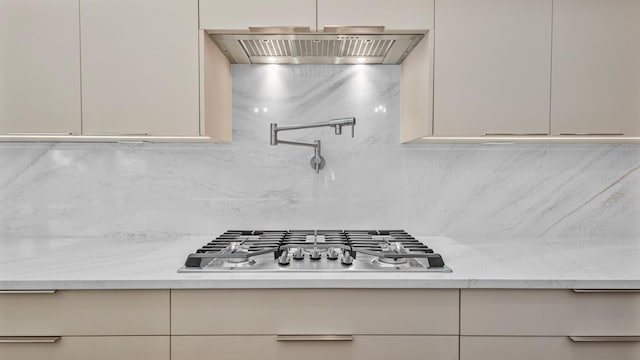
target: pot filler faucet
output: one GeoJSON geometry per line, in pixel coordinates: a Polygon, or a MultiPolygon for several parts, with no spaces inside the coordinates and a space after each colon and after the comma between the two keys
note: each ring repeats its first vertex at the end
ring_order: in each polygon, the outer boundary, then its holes
{"type": "Polygon", "coordinates": [[[312,143],[294,141],[282,140],[278,140],[278,132],[284,131],[323,127],[333,127],[336,135],[342,134],[342,126],[351,126],[351,136],[354,137],[354,129],[356,122],[355,117],[350,117],[346,118],[333,119],[328,121],[306,124],[283,126],[279,126],[275,123],[271,123],[270,128],[270,144],[273,145],[284,144],[310,147],[314,148],[314,155],[310,161],[311,167],[318,173],[325,165],[326,161],[321,155],[321,140],[316,140],[312,143]]]}

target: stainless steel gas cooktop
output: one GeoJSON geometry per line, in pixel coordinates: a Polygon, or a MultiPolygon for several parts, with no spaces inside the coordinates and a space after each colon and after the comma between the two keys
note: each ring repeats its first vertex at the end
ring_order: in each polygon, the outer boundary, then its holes
{"type": "Polygon", "coordinates": [[[450,272],[441,255],[402,230],[229,230],[188,256],[184,265],[177,272],[341,272],[450,272]]]}

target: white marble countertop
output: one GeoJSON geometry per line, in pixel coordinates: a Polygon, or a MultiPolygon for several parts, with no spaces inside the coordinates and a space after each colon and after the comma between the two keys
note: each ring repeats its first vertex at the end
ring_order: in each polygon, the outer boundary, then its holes
{"type": "Polygon", "coordinates": [[[523,238],[519,239],[452,239],[444,237],[418,237],[443,256],[447,265],[453,269],[453,273],[224,273],[180,274],[175,271],[183,264],[186,256],[212,238],[201,236],[175,239],[139,238],[82,238],[8,239],[0,240],[0,290],[71,289],[166,289],[189,288],[557,288],[606,289],[640,289],[640,239],[608,239],[604,240],[523,238]]]}

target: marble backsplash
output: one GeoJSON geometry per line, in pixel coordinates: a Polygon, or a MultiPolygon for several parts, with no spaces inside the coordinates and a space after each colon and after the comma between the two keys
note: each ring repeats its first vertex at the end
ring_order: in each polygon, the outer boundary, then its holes
{"type": "Polygon", "coordinates": [[[233,69],[234,142],[230,144],[130,144],[0,143],[0,237],[84,236],[88,237],[214,235],[228,228],[403,228],[415,235],[593,237],[638,237],[640,233],[640,145],[399,145],[399,66],[249,66],[235,65],[233,69]],[[281,133],[283,138],[305,141],[321,138],[327,165],[317,176],[308,164],[313,150],[285,145],[269,146],[269,123],[289,124],[319,121],[348,116],[357,116],[356,137],[350,139],[348,130],[336,137],[330,128],[281,133]]]}

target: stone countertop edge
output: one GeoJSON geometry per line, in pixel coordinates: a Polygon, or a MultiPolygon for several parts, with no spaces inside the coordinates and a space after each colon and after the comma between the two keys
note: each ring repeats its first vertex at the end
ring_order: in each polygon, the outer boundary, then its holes
{"type": "Polygon", "coordinates": [[[441,254],[453,273],[354,272],[350,273],[335,272],[221,273],[176,273],[187,255],[210,240],[212,236],[194,236],[159,239],[150,235],[137,238],[88,238],[0,239],[0,290],[105,290],[128,289],[209,289],[360,288],[435,289],[440,288],[459,289],[474,288],[497,289],[604,289],[640,290],[640,239],[619,238],[591,239],[498,238],[426,236],[416,237],[441,254]]]}

